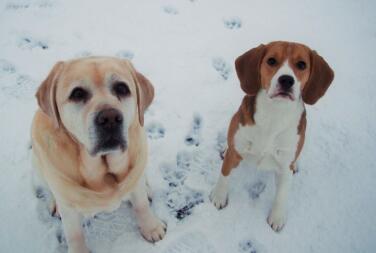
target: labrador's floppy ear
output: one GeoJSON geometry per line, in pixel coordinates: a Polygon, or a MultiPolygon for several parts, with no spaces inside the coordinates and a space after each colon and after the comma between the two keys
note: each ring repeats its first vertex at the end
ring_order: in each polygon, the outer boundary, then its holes
{"type": "Polygon", "coordinates": [[[247,94],[252,96],[256,95],[258,91],[261,87],[260,68],[261,62],[265,53],[266,46],[262,44],[257,47],[250,50],[245,53],[237,58],[235,62],[235,66],[238,78],[239,78],[242,90],[247,94]]]}
{"type": "Polygon", "coordinates": [[[137,98],[138,116],[140,125],[143,126],[144,124],[144,113],[151,103],[154,97],[154,88],[150,81],[142,74],[136,70],[130,61],[126,61],[127,65],[128,67],[129,65],[136,86],[137,98]]]}
{"type": "Polygon", "coordinates": [[[39,87],[37,91],[36,96],[39,106],[43,112],[49,116],[53,122],[54,126],[59,129],[61,122],[56,102],[56,96],[57,84],[64,66],[64,62],[57,62],[52,69],[47,77],[42,83],[39,87]]]}
{"type": "Polygon", "coordinates": [[[311,71],[310,76],[306,84],[303,89],[302,94],[303,101],[307,104],[312,105],[316,103],[318,99],[319,99],[323,96],[330,85],[334,78],[334,72],[323,58],[319,55],[318,55],[316,51],[312,50],[310,55],[311,61],[311,71]]]}

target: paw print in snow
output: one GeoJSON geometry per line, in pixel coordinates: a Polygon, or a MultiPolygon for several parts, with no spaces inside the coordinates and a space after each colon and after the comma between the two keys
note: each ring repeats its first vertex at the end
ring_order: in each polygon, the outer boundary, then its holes
{"type": "Polygon", "coordinates": [[[118,51],[120,52],[116,53],[116,57],[118,57],[124,59],[132,60],[134,57],[134,53],[132,51],[128,50],[121,50],[123,51],[118,51]]]}
{"type": "Polygon", "coordinates": [[[167,203],[166,203],[169,208],[171,208],[174,215],[178,220],[181,220],[190,215],[191,215],[195,206],[204,202],[203,194],[200,192],[190,189],[187,187],[183,187],[179,188],[180,187],[173,189],[167,193],[167,203]]]}
{"type": "Polygon", "coordinates": [[[190,146],[193,145],[198,146],[200,145],[201,135],[200,137],[201,132],[202,122],[202,118],[200,115],[196,114],[194,117],[192,125],[190,130],[185,139],[185,141],[186,145],[190,146]]]}
{"type": "Polygon", "coordinates": [[[217,72],[221,75],[224,80],[227,80],[231,71],[231,67],[224,59],[220,57],[217,57],[212,59],[212,65],[217,72]]]}
{"type": "Polygon", "coordinates": [[[257,182],[253,184],[249,190],[249,195],[252,200],[258,199],[260,197],[261,193],[263,193],[266,187],[266,185],[265,183],[261,181],[257,181],[257,182]]]}
{"type": "Polygon", "coordinates": [[[216,150],[218,151],[220,156],[223,161],[225,153],[225,152],[227,148],[227,140],[226,131],[222,131],[218,133],[217,138],[216,150]]]}
{"type": "Polygon", "coordinates": [[[255,247],[254,243],[250,240],[246,240],[239,243],[239,253],[258,253],[257,249],[255,247]]]}
{"type": "Polygon", "coordinates": [[[178,11],[175,7],[170,5],[165,5],[167,6],[163,6],[163,11],[168,14],[173,15],[177,15],[178,13],[178,11]]]}
{"type": "Polygon", "coordinates": [[[147,134],[150,139],[159,139],[164,137],[165,135],[165,129],[160,123],[156,122],[151,122],[146,128],[147,134]]]}
{"type": "Polygon", "coordinates": [[[14,65],[8,61],[4,59],[0,59],[0,75],[3,74],[11,74],[16,72],[16,69],[14,65]]]}
{"type": "Polygon", "coordinates": [[[19,48],[26,49],[30,49],[39,48],[43,50],[45,50],[49,48],[48,44],[45,42],[31,38],[32,37],[22,37],[19,42],[18,44],[19,48]]]}
{"type": "Polygon", "coordinates": [[[230,18],[224,19],[223,22],[226,28],[231,29],[237,29],[241,28],[242,24],[242,22],[240,18],[238,17],[232,17],[230,18]]]}
{"type": "Polygon", "coordinates": [[[84,51],[81,51],[75,54],[75,57],[81,58],[82,57],[88,57],[93,55],[92,52],[91,52],[87,50],[82,50],[84,51]]]}

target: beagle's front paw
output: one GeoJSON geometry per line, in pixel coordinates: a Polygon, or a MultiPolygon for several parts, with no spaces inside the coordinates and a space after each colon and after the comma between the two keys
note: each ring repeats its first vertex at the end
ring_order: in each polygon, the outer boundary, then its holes
{"type": "Polygon", "coordinates": [[[153,217],[150,221],[146,223],[140,224],[140,231],[145,240],[146,240],[152,243],[159,241],[163,239],[166,233],[167,229],[167,225],[157,218],[153,217]]]}
{"type": "Polygon", "coordinates": [[[280,232],[283,228],[286,222],[286,215],[284,211],[278,210],[272,210],[267,219],[267,221],[268,223],[275,232],[280,232]]]}
{"type": "Polygon", "coordinates": [[[211,193],[209,197],[210,200],[217,209],[222,209],[226,207],[228,203],[228,195],[227,191],[223,189],[219,189],[218,187],[215,187],[211,193]]]}

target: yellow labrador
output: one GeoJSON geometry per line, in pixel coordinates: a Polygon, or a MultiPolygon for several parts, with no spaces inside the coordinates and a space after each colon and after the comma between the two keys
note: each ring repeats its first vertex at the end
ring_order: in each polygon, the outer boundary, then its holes
{"type": "Polygon", "coordinates": [[[57,205],[62,221],[69,252],[88,252],[81,226],[82,217],[102,211],[110,211],[116,209],[124,199],[129,198],[133,206],[141,233],[146,240],[154,242],[162,239],[166,232],[166,225],[153,214],[149,206],[148,198],[149,192],[144,174],[147,158],[147,148],[146,137],[143,127],[145,109],[150,105],[154,96],[154,89],[148,79],[134,69],[130,61],[107,57],[89,57],[63,62],[58,62],[40,87],[36,95],[40,108],[35,115],[32,127],[33,161],[40,181],[46,184],[54,197],[51,207],[57,205]]]}

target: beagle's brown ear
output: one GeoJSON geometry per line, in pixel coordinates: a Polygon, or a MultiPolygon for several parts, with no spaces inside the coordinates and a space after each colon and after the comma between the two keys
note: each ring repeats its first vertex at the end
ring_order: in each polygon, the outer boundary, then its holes
{"type": "Polygon", "coordinates": [[[238,78],[239,78],[242,90],[247,94],[252,96],[256,95],[260,88],[261,88],[260,69],[261,62],[265,53],[266,49],[265,45],[262,44],[257,47],[250,50],[245,53],[237,58],[235,62],[235,66],[238,78]]]}
{"type": "Polygon", "coordinates": [[[317,52],[312,50],[310,58],[311,58],[311,71],[310,76],[306,84],[303,89],[302,94],[303,101],[307,104],[312,105],[316,103],[318,99],[319,99],[323,96],[330,85],[334,78],[334,72],[327,63],[321,56],[317,54],[317,52]]]}
{"type": "Polygon", "coordinates": [[[123,60],[127,67],[130,71],[134,80],[136,88],[137,98],[137,105],[139,122],[142,127],[144,124],[144,113],[145,111],[151,103],[154,97],[154,88],[150,81],[142,74],[140,73],[136,70],[131,62],[127,60],[123,60]]]}
{"type": "Polygon", "coordinates": [[[56,95],[57,83],[59,79],[61,73],[64,66],[64,62],[57,62],[47,77],[42,83],[39,87],[37,91],[36,96],[39,106],[43,112],[49,116],[53,122],[54,126],[59,129],[61,122],[56,102],[56,95]]]}

